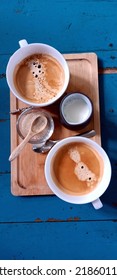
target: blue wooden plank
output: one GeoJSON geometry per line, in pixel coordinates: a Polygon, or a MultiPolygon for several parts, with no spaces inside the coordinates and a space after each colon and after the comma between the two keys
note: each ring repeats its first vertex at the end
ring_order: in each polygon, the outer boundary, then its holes
{"type": "Polygon", "coordinates": [[[68,260],[88,260],[92,259],[97,260],[117,260],[117,223],[111,222],[100,222],[96,221],[94,222],[86,222],[52,223],[43,223],[9,224],[0,224],[0,259],[5,260],[5,259],[14,260],[26,259],[31,260],[49,260],[53,259],[68,260]]]}
{"type": "Polygon", "coordinates": [[[116,72],[117,66],[117,52],[114,50],[110,50],[106,51],[102,50],[98,51],[99,50],[95,51],[98,57],[98,61],[99,71],[101,70],[99,69],[105,69],[103,70],[110,69],[110,71],[115,69],[116,72]],[[111,69],[112,68],[114,69],[111,69]]]}
{"type": "Polygon", "coordinates": [[[25,222],[29,221],[34,222],[34,221],[49,222],[53,221],[60,222],[58,221],[64,222],[64,221],[68,222],[73,221],[94,221],[99,220],[108,221],[112,220],[117,221],[117,203],[116,196],[117,198],[116,184],[113,184],[117,181],[114,177],[112,180],[112,184],[106,192],[101,198],[104,205],[104,207],[96,212],[91,203],[84,205],[76,205],[65,202],[61,200],[55,196],[29,197],[14,197],[10,192],[10,173],[5,174],[1,174],[0,179],[1,183],[0,190],[0,222],[6,222],[4,223],[15,222],[25,222]]]}
{"type": "Polygon", "coordinates": [[[117,132],[116,134],[117,126],[117,105],[116,107],[117,99],[116,94],[117,78],[117,74],[111,74],[107,75],[100,75],[100,99],[101,117],[102,145],[110,158],[112,166],[112,176],[110,188],[108,189],[108,193],[105,193],[105,199],[108,203],[111,200],[113,200],[113,205],[116,205],[117,197],[117,187],[116,189],[117,183],[117,144],[116,146],[117,140],[117,132]]]}
{"type": "Polygon", "coordinates": [[[111,159],[113,159],[117,161],[117,156],[116,158],[117,150],[116,142],[117,140],[117,134],[115,133],[117,126],[117,108],[116,104],[117,96],[116,98],[117,79],[117,74],[110,74],[108,75],[100,75],[99,85],[100,85],[99,91],[100,93],[100,113],[101,117],[102,139],[102,144],[108,154],[110,154],[111,159]]]}
{"type": "Polygon", "coordinates": [[[0,160],[0,172],[9,172],[10,170],[10,164],[8,160],[10,153],[10,126],[9,119],[6,119],[3,117],[0,122],[0,131],[2,131],[0,138],[1,138],[0,141],[0,155],[1,153],[0,160]]]}
{"type": "Polygon", "coordinates": [[[7,120],[10,119],[9,113],[10,109],[10,99],[9,88],[6,81],[6,66],[8,62],[9,56],[10,55],[0,55],[0,95],[1,99],[0,106],[0,120],[5,121],[7,118],[7,120]]]}
{"type": "Polygon", "coordinates": [[[107,51],[110,50],[116,50],[117,40],[116,34],[117,18],[117,5],[116,1],[90,1],[74,0],[76,1],[69,0],[65,1],[53,0],[50,2],[49,0],[39,1],[35,0],[21,1],[12,1],[4,0],[0,8],[1,12],[0,22],[2,42],[0,48],[0,53],[4,54],[8,54],[17,49],[17,43],[19,39],[26,38],[30,42],[46,42],[56,47],[62,52],[96,51],[103,50],[107,51]],[[14,29],[14,22],[16,27],[14,29]]]}

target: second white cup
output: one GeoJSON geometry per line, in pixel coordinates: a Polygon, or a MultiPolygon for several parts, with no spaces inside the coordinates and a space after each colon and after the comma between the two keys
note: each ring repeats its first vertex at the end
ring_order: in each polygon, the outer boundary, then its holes
{"type": "Polygon", "coordinates": [[[77,136],[66,138],[60,141],[51,149],[46,158],[45,165],[45,174],[46,180],[51,190],[60,198],[65,201],[70,203],[81,204],[92,202],[95,209],[99,209],[103,206],[100,200],[100,196],[104,193],[109,185],[111,177],[111,166],[110,161],[106,153],[97,143],[90,139],[83,137],[77,136]]]}

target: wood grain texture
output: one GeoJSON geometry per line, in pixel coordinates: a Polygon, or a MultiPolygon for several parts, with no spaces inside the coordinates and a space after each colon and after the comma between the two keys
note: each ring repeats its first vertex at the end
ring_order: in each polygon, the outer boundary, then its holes
{"type": "MultiPolygon", "coordinates": [[[[97,58],[96,54],[92,53],[87,54],[72,54],[64,55],[67,61],[70,71],[70,81],[67,89],[67,93],[72,92],[81,92],[87,95],[91,100],[93,104],[93,116],[89,124],[83,129],[72,131],[68,129],[61,125],[59,118],[59,108],[60,100],[54,104],[48,109],[53,117],[55,125],[55,129],[51,139],[58,140],[81,133],[81,132],[86,131],[93,129],[96,131],[96,136],[91,138],[99,144],[101,144],[100,125],[100,113],[99,102],[98,79],[98,71],[97,58]]],[[[47,195],[52,193],[46,182],[44,172],[44,167],[46,156],[46,154],[37,154],[32,151],[32,146],[28,143],[20,154],[11,164],[11,188],[12,194],[17,195],[47,195]]],[[[16,126],[17,116],[11,115],[11,152],[22,142],[16,131],[16,126]]],[[[17,100],[11,92],[11,112],[17,109],[26,107],[26,105],[17,100]]]]}

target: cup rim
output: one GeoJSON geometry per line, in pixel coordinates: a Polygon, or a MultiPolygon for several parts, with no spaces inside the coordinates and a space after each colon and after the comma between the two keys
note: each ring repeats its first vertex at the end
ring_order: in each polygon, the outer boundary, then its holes
{"type": "Polygon", "coordinates": [[[111,178],[112,169],[111,168],[111,164],[108,156],[104,149],[98,144],[94,141],[81,136],[76,136],[72,137],[69,137],[59,141],[59,142],[55,144],[49,152],[46,158],[45,162],[45,166],[44,171],[46,180],[50,188],[56,196],[57,196],[61,199],[67,202],[75,204],[83,204],[87,203],[92,202],[98,198],[105,192],[109,185],[111,178]],[[87,194],[83,195],[75,195],[67,194],[65,193],[56,186],[53,179],[51,177],[51,162],[53,157],[60,147],[61,148],[63,145],[73,142],[82,142],[88,144],[92,147],[99,153],[102,158],[104,162],[104,171],[101,182],[99,182],[99,186],[98,186],[91,192],[87,194]]]}
{"type": "MultiPolygon", "coordinates": [[[[30,43],[25,46],[21,48],[19,48],[13,53],[9,59],[8,64],[7,62],[6,73],[6,79],[11,92],[21,101],[31,106],[40,107],[45,107],[50,105],[56,102],[65,92],[68,86],[70,77],[70,71],[68,65],[68,64],[62,53],[55,48],[48,44],[42,43],[30,43]],[[38,103],[31,101],[30,101],[26,99],[21,95],[20,94],[16,89],[14,89],[9,78],[11,70],[11,64],[14,59],[14,57],[18,55],[18,53],[21,53],[23,48],[23,50],[24,50],[28,48],[32,48],[34,46],[39,47],[37,46],[44,47],[42,46],[49,48],[49,50],[53,51],[60,57],[63,62],[65,66],[63,69],[64,69],[64,73],[66,73],[65,81],[63,87],[59,93],[54,97],[47,102],[43,103],[38,103]]],[[[57,59],[57,57],[53,54],[51,53],[50,55],[57,59]]],[[[24,58],[29,56],[31,54],[27,54],[24,58]]],[[[20,61],[19,62],[23,60],[23,58],[18,60],[20,61]]],[[[61,65],[62,65],[59,59],[58,60],[61,65]]],[[[34,51],[34,53],[38,53],[36,52],[34,51]]],[[[48,52],[44,52],[42,53],[46,53],[48,52]]],[[[14,72],[14,69],[13,70],[14,72]]]]}

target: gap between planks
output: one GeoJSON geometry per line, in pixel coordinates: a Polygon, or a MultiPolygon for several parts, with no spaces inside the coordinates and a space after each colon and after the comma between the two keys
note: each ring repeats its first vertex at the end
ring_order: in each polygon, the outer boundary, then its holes
{"type": "Polygon", "coordinates": [[[113,68],[108,67],[106,68],[99,68],[98,71],[99,74],[117,74],[117,67],[113,67],[113,68]]]}

